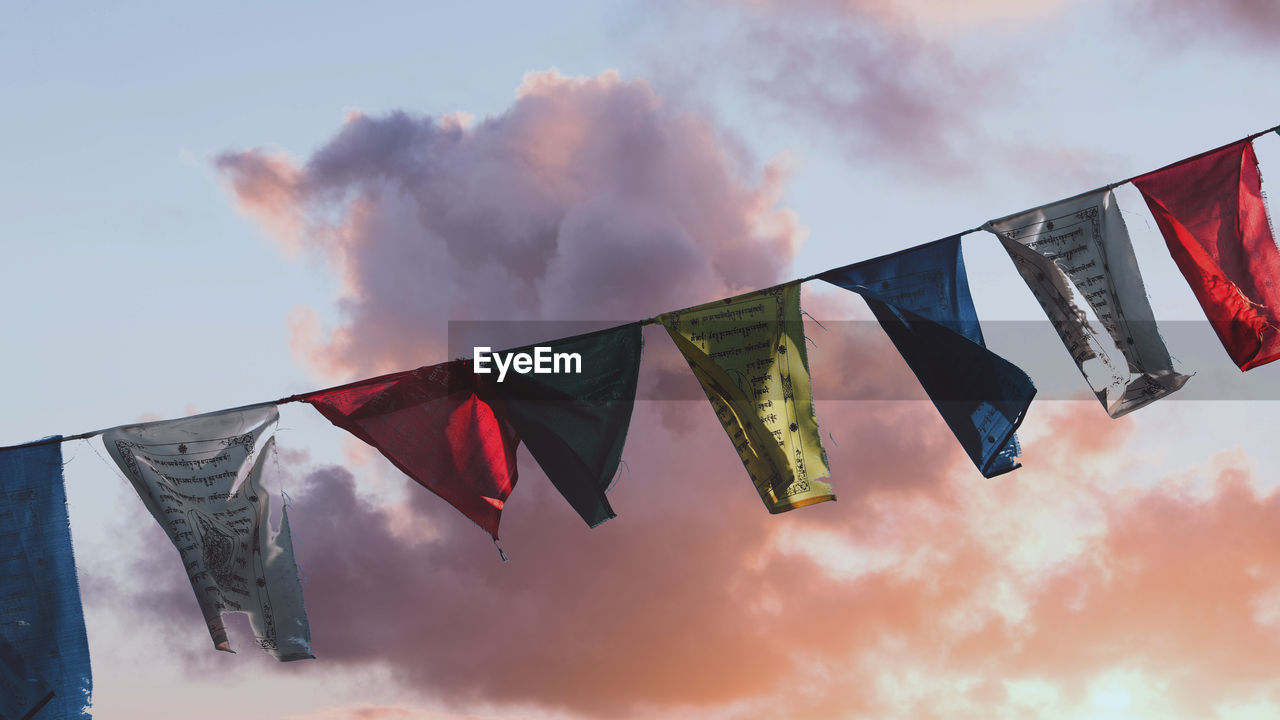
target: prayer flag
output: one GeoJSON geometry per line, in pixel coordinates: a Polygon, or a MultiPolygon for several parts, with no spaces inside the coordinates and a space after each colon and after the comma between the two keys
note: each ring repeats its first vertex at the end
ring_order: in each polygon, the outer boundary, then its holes
{"type": "Polygon", "coordinates": [[[1111,417],[1117,418],[1180,389],[1189,377],[1177,372],[1157,327],[1125,225],[1110,189],[1085,194],[985,224],[984,228],[995,234],[1045,311],[1092,389],[1111,417]]]}
{"type": "Polygon", "coordinates": [[[1243,371],[1280,359],[1280,256],[1268,220],[1257,161],[1251,141],[1244,141],[1179,162],[1132,180],[1143,195],[1163,235],[1172,256],[1191,287],[1229,356],[1243,371]]]}
{"type": "MultiPolygon", "coordinates": [[[[615,516],[605,494],[619,463],[634,405],[642,346],[641,324],[632,324],[541,344],[557,365],[551,373],[512,373],[493,389],[502,399],[512,425],[553,484],[589,526],[594,527],[615,516]],[[564,367],[558,367],[560,357],[565,359],[564,367]]],[[[534,347],[510,351],[533,353],[534,347]]]]}
{"type": "Polygon", "coordinates": [[[817,480],[830,475],[826,455],[821,443],[812,399],[801,312],[799,284],[789,284],[666,314],[658,318],[690,365],[771,514],[835,499],[830,486],[817,480]]]}
{"type": "Polygon", "coordinates": [[[274,405],[267,404],[173,420],[119,427],[102,433],[106,449],[136,490],[141,500],[178,549],[216,649],[232,652],[222,614],[240,611],[248,616],[258,646],[280,661],[311,658],[309,629],[289,531],[287,511],[283,511],[278,533],[270,531],[268,497],[262,483],[264,467],[274,448],[273,432],[279,416],[274,405]]]}
{"type": "Polygon", "coordinates": [[[968,284],[959,235],[823,273],[820,279],[861,294],[973,462],[985,476],[990,477],[1018,468],[1020,449],[1015,433],[1036,391],[1029,377],[1019,368],[986,348],[968,284]]]}
{"type": "Polygon", "coordinates": [[[489,381],[474,374],[471,360],[456,361],[378,377],[301,397],[334,423],[374,447],[411,478],[437,494],[497,539],[501,511],[517,480],[516,453],[519,439],[489,381]]]}
{"type": "Polygon", "coordinates": [[[42,445],[0,451],[0,590],[0,718],[87,718],[92,686],[89,653],[71,541],[62,470],[60,441],[42,445]]]}

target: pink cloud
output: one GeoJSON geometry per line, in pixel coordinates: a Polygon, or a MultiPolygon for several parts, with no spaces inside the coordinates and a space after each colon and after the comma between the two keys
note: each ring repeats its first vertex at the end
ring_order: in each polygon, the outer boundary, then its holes
{"type": "Polygon", "coordinates": [[[975,67],[958,59],[946,44],[923,34],[916,23],[891,2],[808,2],[799,4],[764,2],[744,4],[742,53],[751,57],[753,89],[760,98],[774,104],[790,119],[822,128],[854,157],[863,160],[877,160],[953,176],[964,172],[961,150],[982,135],[970,112],[957,112],[980,102],[986,89],[998,85],[1004,74],[996,67],[975,67]]]}
{"type": "Polygon", "coordinates": [[[471,126],[398,112],[376,117],[357,114],[303,164],[260,150],[224,154],[217,160],[241,208],[287,244],[296,241],[326,259],[342,281],[341,324],[325,340],[313,321],[301,313],[294,324],[300,350],[321,370],[339,377],[409,367],[443,359],[446,320],[628,320],[703,301],[709,296],[765,286],[778,281],[802,237],[793,214],[777,206],[783,177],[771,169],[757,175],[737,145],[707,118],[667,106],[644,81],[624,81],[612,72],[592,78],[567,78],[553,71],[528,75],[511,109],[471,126]],[[294,234],[297,218],[303,218],[305,230],[294,234]]]}
{"type": "Polygon", "coordinates": [[[296,209],[302,178],[287,156],[258,150],[246,152],[237,165],[238,171],[230,177],[232,190],[240,201],[239,209],[248,217],[262,224],[289,249],[296,250],[301,245],[302,219],[296,209]]]}
{"type": "MultiPolygon", "coordinates": [[[[359,705],[355,706],[327,708],[317,712],[288,716],[283,720],[492,720],[497,717],[492,715],[458,714],[420,710],[408,707],[389,705],[359,705]]],[[[515,718],[509,714],[502,717],[515,718]]]]}
{"type": "Polygon", "coordinates": [[[717,68],[730,57],[741,85],[775,126],[793,126],[862,166],[873,162],[880,173],[891,173],[914,184],[961,179],[972,183],[988,172],[1016,172],[1027,182],[1044,183],[1047,190],[1071,193],[1079,187],[1109,182],[1122,173],[1115,155],[1094,148],[1062,144],[1049,137],[1027,137],[995,120],[996,107],[1008,114],[1027,93],[1030,78],[1023,38],[1014,34],[1060,16],[1075,0],[949,2],[936,0],[710,0],[718,21],[734,23],[735,29],[696,73],[685,73],[684,82],[693,86],[714,82],[717,68]],[[1044,163],[1056,168],[1052,179],[1026,175],[1025,168],[1044,163]],[[972,42],[975,37],[986,38],[978,51],[972,42]]]}
{"type": "Polygon", "coordinates": [[[1165,36],[1170,45],[1181,47],[1188,43],[1215,42],[1235,47],[1242,41],[1252,48],[1267,50],[1275,48],[1274,38],[1280,30],[1280,6],[1268,0],[1226,0],[1210,4],[1195,2],[1191,0],[1135,0],[1122,11],[1143,28],[1165,36]]]}

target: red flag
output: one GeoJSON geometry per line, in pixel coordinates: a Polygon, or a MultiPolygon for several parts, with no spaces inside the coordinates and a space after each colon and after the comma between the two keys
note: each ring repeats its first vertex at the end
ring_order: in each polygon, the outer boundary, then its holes
{"type": "Polygon", "coordinates": [[[412,478],[446,500],[497,539],[501,511],[517,480],[516,449],[520,441],[500,402],[495,401],[486,384],[472,372],[470,359],[457,361],[384,376],[301,397],[332,422],[378,449],[385,457],[412,478]]]}
{"type": "Polygon", "coordinates": [[[1176,263],[1187,280],[1232,360],[1244,371],[1280,358],[1280,257],[1267,218],[1257,160],[1250,141],[1246,140],[1180,162],[1132,180],[1146,199],[1176,263]]]}

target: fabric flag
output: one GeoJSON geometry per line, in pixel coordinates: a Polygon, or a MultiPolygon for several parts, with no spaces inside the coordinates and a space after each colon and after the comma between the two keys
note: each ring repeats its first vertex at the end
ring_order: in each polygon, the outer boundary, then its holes
{"type": "Polygon", "coordinates": [[[494,392],[502,398],[511,423],[552,483],[589,526],[594,527],[615,516],[605,494],[619,464],[634,405],[642,347],[642,326],[637,322],[632,324],[510,351],[533,354],[541,346],[549,357],[566,356],[565,372],[508,374],[503,382],[494,385],[494,392]],[[577,357],[577,367],[567,364],[577,357]]]}
{"type": "Polygon", "coordinates": [[[1157,327],[1125,225],[1109,189],[1085,194],[985,224],[997,237],[1045,311],[1092,389],[1111,417],[1117,418],[1180,389],[1189,377],[1177,372],[1157,327]]]}
{"type": "Polygon", "coordinates": [[[0,718],[87,718],[92,686],[89,653],[71,541],[62,470],[60,442],[0,451],[0,718]]]}
{"type": "Polygon", "coordinates": [[[829,475],[828,461],[820,440],[812,397],[801,314],[799,284],[789,284],[662,315],[658,318],[682,353],[710,401],[770,513],[778,513],[835,498],[830,486],[817,480],[829,475]]]}
{"type": "Polygon", "coordinates": [[[1175,262],[1190,285],[1231,359],[1244,371],[1280,359],[1280,258],[1267,217],[1258,165],[1251,141],[1247,140],[1176,163],[1133,180],[1155,218],[1175,262]]]}
{"type": "Polygon", "coordinates": [[[823,273],[819,278],[861,294],[975,465],[989,478],[1017,468],[1020,449],[1015,433],[1036,391],[1032,381],[1021,369],[987,349],[968,285],[959,235],[823,273]]]}
{"type": "Polygon", "coordinates": [[[279,416],[274,405],[267,404],[173,420],[120,427],[103,432],[104,446],[178,550],[216,649],[232,652],[222,614],[236,611],[248,615],[258,646],[281,662],[310,658],[310,635],[289,530],[287,510],[283,510],[278,533],[270,531],[268,497],[263,486],[263,469],[274,448],[273,432],[279,416]]]}
{"type": "Polygon", "coordinates": [[[501,511],[517,480],[516,453],[519,439],[487,377],[474,374],[471,360],[456,361],[383,376],[300,397],[334,423],[374,447],[410,477],[444,499],[497,539],[501,511]]]}

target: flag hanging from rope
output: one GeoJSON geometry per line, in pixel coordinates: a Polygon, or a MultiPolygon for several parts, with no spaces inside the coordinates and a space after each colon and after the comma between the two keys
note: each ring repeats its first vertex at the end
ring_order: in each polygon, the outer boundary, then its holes
{"type": "Polygon", "coordinates": [[[337,425],[374,447],[411,478],[446,500],[497,540],[501,512],[517,481],[516,452],[519,439],[488,379],[475,375],[470,359],[455,361],[387,375],[300,397],[337,425]]]}
{"type": "Polygon", "coordinates": [[[620,460],[634,406],[642,347],[642,326],[638,323],[631,324],[509,351],[530,354],[543,351],[552,358],[565,358],[565,365],[547,373],[513,373],[492,388],[502,400],[513,427],[554,486],[591,528],[616,516],[605,494],[620,460]]]}
{"type": "Polygon", "coordinates": [[[60,441],[42,445],[0,451],[0,586],[4,600],[0,604],[0,718],[87,718],[92,686],[89,652],[69,528],[64,485],[60,441]]]}
{"type": "Polygon", "coordinates": [[[820,440],[812,399],[800,304],[800,286],[794,283],[662,315],[659,319],[690,365],[770,513],[777,513],[836,498],[829,485],[817,479],[829,476],[828,461],[820,440]]]}
{"type": "Polygon", "coordinates": [[[959,235],[822,273],[820,279],[861,294],[975,465],[988,478],[1017,468],[1020,449],[1015,433],[1036,391],[1032,381],[1021,369],[987,349],[968,285],[959,235]]]}
{"type": "Polygon", "coordinates": [[[1059,333],[1070,354],[1109,415],[1115,419],[1180,389],[1189,377],[1175,370],[1169,353],[1157,329],[1125,224],[1115,203],[1111,189],[1084,194],[985,224],[984,228],[995,234],[1059,333]]]}
{"type": "Polygon", "coordinates": [[[1133,179],[1156,220],[1172,256],[1193,291],[1229,356],[1243,371],[1280,359],[1280,258],[1267,215],[1256,156],[1251,141],[1243,141],[1180,162],[1133,179]]]}
{"type": "Polygon", "coordinates": [[[258,646],[281,662],[311,658],[309,629],[290,535],[287,510],[282,510],[279,532],[270,530],[268,496],[262,480],[268,456],[272,456],[278,412],[274,404],[263,405],[147,424],[124,426],[105,431],[102,437],[107,450],[179,552],[216,649],[232,652],[222,615],[238,611],[248,616],[258,646]]]}

